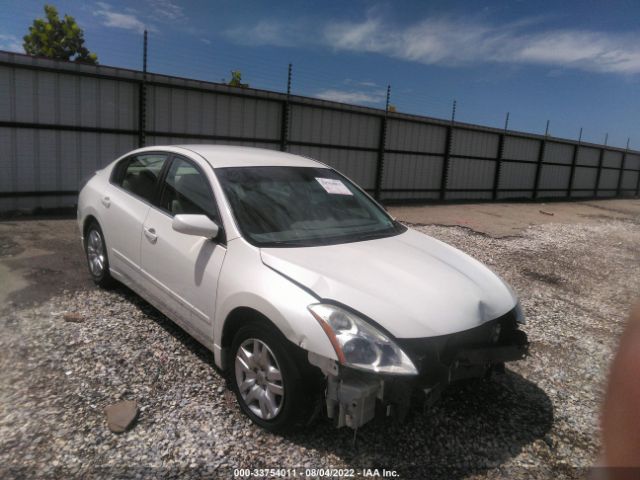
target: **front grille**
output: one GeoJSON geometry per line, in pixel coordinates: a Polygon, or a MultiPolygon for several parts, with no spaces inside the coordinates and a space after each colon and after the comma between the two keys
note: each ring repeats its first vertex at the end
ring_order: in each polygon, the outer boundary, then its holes
{"type": "MultiPolygon", "coordinates": [[[[438,366],[447,369],[462,350],[473,348],[507,345],[513,344],[516,332],[525,335],[517,330],[517,311],[515,307],[503,316],[468,330],[440,336],[411,339],[398,339],[397,342],[412,360],[421,374],[437,374],[438,366]],[[500,333],[496,342],[495,338],[495,328],[498,323],[500,327],[500,333]]],[[[517,343],[522,343],[521,337],[517,343]]]]}

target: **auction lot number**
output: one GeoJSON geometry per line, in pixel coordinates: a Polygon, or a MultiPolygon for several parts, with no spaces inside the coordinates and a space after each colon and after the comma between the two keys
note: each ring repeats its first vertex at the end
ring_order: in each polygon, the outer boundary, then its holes
{"type": "Polygon", "coordinates": [[[369,469],[365,468],[361,469],[345,468],[257,468],[253,469],[247,468],[238,468],[233,471],[234,478],[240,478],[244,479],[255,478],[305,478],[309,479],[332,478],[339,479],[356,477],[385,478],[398,478],[399,476],[395,470],[391,470],[374,468],[369,469]]]}

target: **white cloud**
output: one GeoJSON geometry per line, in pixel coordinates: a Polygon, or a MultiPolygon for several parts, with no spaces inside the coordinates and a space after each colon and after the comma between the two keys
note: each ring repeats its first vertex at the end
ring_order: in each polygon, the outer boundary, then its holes
{"type": "Polygon", "coordinates": [[[238,44],[252,46],[262,46],[267,45],[285,47],[299,46],[303,43],[309,43],[308,32],[304,23],[300,21],[284,22],[266,19],[250,26],[239,26],[228,29],[222,33],[230,40],[238,44]]]}
{"type": "Polygon", "coordinates": [[[447,19],[427,19],[419,23],[402,28],[387,24],[380,19],[370,18],[361,22],[332,23],[324,28],[323,42],[336,49],[360,52],[376,53],[405,60],[429,64],[455,65],[485,63],[511,63],[534,64],[583,69],[590,71],[625,73],[640,73],[640,35],[636,33],[608,33],[568,29],[564,30],[530,31],[531,22],[521,22],[499,26],[447,19]]]}
{"type": "Polygon", "coordinates": [[[156,30],[152,26],[148,25],[138,19],[134,13],[122,13],[113,11],[110,5],[104,2],[99,2],[96,4],[100,9],[94,12],[95,16],[100,18],[104,26],[129,30],[141,33],[146,29],[152,31],[156,30]]]}
{"type": "Polygon", "coordinates": [[[174,21],[184,21],[187,19],[182,7],[174,3],[170,0],[147,0],[152,10],[151,14],[159,20],[174,21]]]}
{"type": "Polygon", "coordinates": [[[386,93],[383,91],[368,92],[364,91],[348,91],[333,89],[328,89],[319,92],[314,95],[315,97],[326,100],[344,103],[367,104],[378,104],[384,101],[386,97],[386,93]]]}
{"type": "Polygon", "coordinates": [[[4,34],[0,34],[0,50],[23,53],[24,52],[21,39],[14,35],[4,34]]]}

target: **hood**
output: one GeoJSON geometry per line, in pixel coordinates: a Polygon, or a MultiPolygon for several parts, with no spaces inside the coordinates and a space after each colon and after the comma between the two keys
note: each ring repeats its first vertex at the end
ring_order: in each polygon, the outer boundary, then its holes
{"type": "Polygon", "coordinates": [[[506,313],[516,305],[517,300],[511,289],[491,270],[473,258],[446,244],[416,231],[410,229],[399,235],[381,239],[335,245],[297,248],[261,248],[261,256],[264,264],[312,291],[319,298],[339,302],[372,319],[398,338],[416,338],[448,334],[472,328],[506,313]]]}

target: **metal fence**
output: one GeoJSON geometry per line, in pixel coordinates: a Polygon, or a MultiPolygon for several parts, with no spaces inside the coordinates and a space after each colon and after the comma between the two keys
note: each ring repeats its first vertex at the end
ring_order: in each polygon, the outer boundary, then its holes
{"type": "Polygon", "coordinates": [[[435,201],[632,197],[640,194],[640,152],[636,151],[431,118],[343,104],[310,98],[110,67],[61,62],[0,51],[0,211],[74,206],[80,180],[127,151],[142,145],[198,143],[232,144],[281,150],[313,157],[343,172],[384,202],[435,201]]]}

